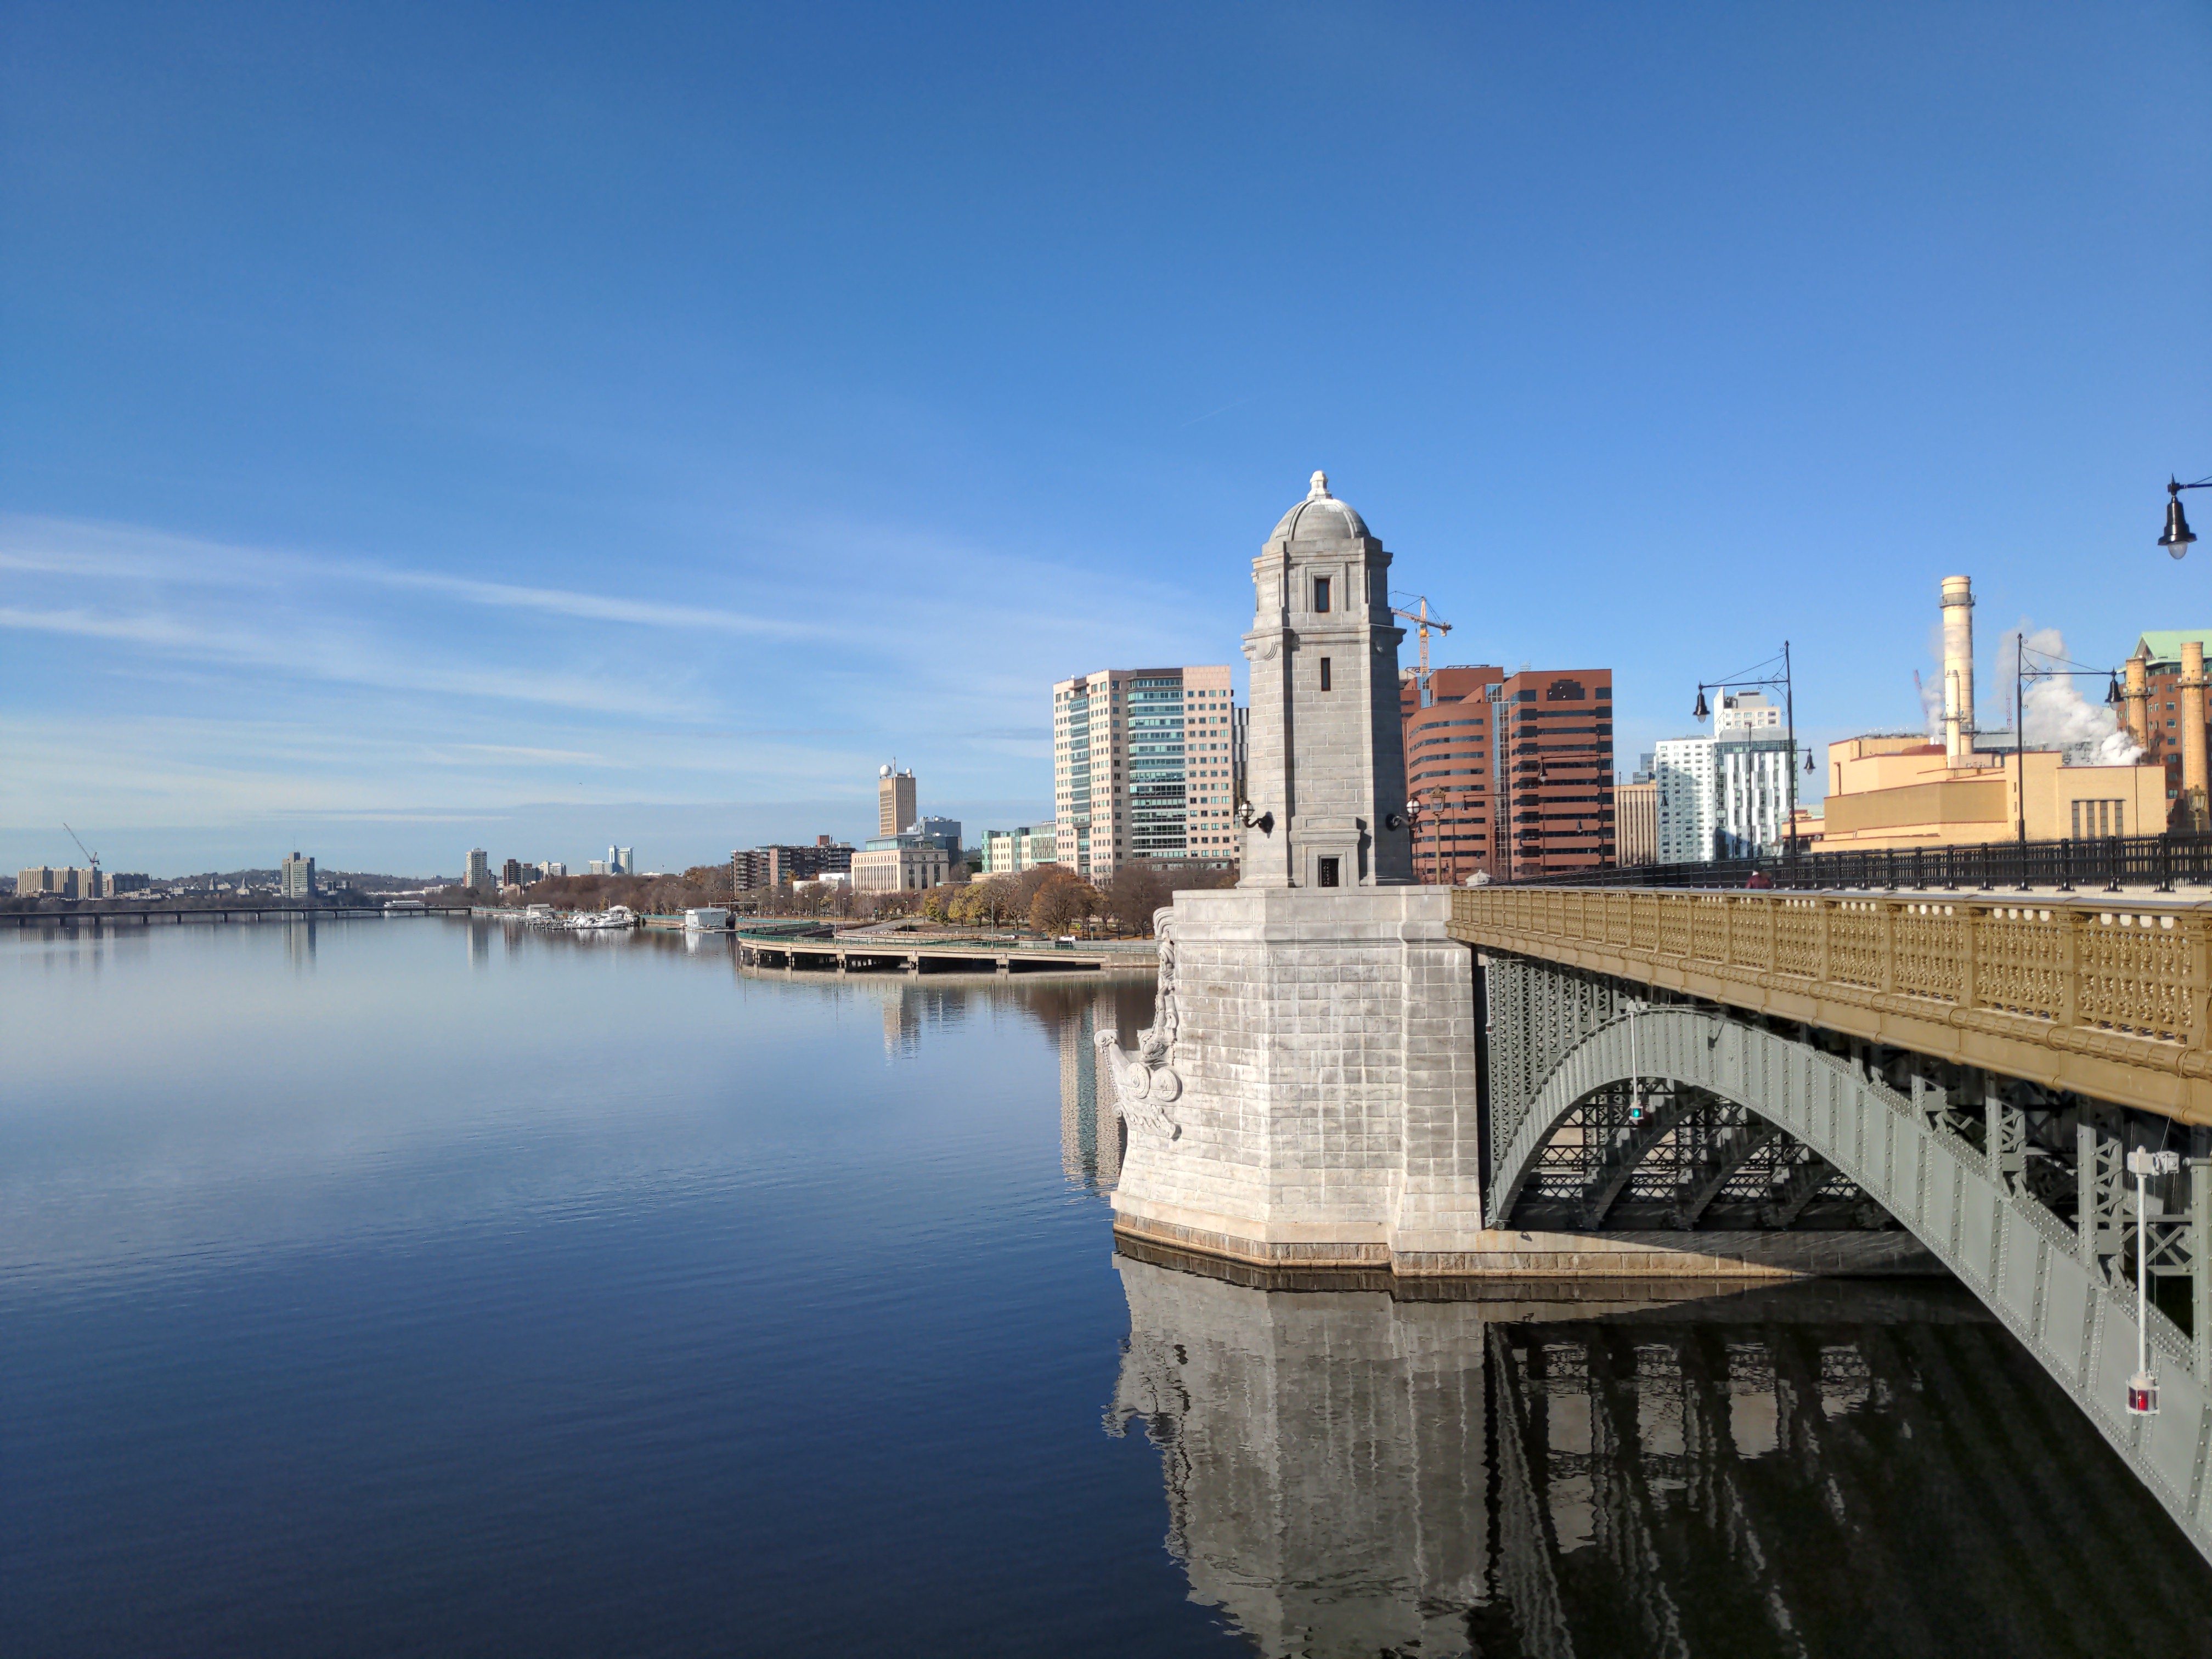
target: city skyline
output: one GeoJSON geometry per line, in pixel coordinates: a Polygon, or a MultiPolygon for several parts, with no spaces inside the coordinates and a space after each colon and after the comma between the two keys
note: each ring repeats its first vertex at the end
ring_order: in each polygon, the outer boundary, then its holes
{"type": "Polygon", "coordinates": [[[872,819],[866,781],[888,752],[927,775],[939,810],[981,827],[1052,817],[1049,684],[1102,662],[1233,662],[1259,540],[1310,471],[1324,468],[1398,556],[1392,579],[1460,623],[1437,664],[1609,663],[1623,758],[1685,734],[1695,683],[1795,641],[1802,741],[1914,727],[1935,584],[1973,575],[1992,685],[2006,630],[2061,629],[2079,660],[2118,663],[2141,634],[2212,623],[2203,557],[2174,565],[2154,548],[2166,474],[2212,471],[2212,422],[2194,394],[2212,335],[2197,290],[2212,185],[2212,20],[2184,5],[2116,15],[2005,8],[1818,19],[1726,7],[1575,21],[1464,11],[1132,13],[1121,30],[1044,15],[897,17],[841,36],[813,20],[683,11],[611,40],[568,15],[455,11],[433,55],[405,13],[307,21],[143,9],[125,31],[64,10],[21,19],[9,54],[0,290],[19,349],[1,408],[11,465],[0,479],[0,869],[67,861],[64,817],[128,869],[262,866],[307,845],[331,868],[450,870],[456,844],[586,850],[616,825],[659,868],[823,829],[859,844],[872,819]],[[1331,80],[1361,119],[1316,125],[1275,89],[1331,80]],[[1283,254],[1317,220],[1363,251],[1352,261],[1283,254]],[[708,64],[735,52],[763,88],[738,99],[708,64]],[[505,144],[481,141],[486,102],[507,111],[505,144]]]}

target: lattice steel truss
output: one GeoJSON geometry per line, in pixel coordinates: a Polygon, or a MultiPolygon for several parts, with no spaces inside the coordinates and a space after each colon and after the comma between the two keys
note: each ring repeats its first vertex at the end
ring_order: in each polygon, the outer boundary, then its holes
{"type": "Polygon", "coordinates": [[[1509,1221],[1514,1227],[1576,1229],[1887,1229],[1897,1224],[1849,1178],[1808,1146],[1743,1107],[1693,1089],[1613,1085],[1569,1110],[1544,1142],[1509,1221]]]}
{"type": "Polygon", "coordinates": [[[1687,1000],[1527,957],[1492,954],[1486,963],[1487,1212],[1510,1225],[1570,1231],[1904,1227],[1988,1304],[2073,1396],[2209,1557],[2212,1547],[2212,1132],[1920,1053],[1687,1000]],[[2124,1405],[2137,1340],[2132,1273],[2140,1225],[2154,1285],[2147,1335],[2165,1395],[2160,1414],[2130,1418],[2124,1405]],[[2180,1172],[2149,1182],[2148,1213],[2139,1221],[2124,1156],[2136,1146],[2182,1152],[2180,1172]]]}

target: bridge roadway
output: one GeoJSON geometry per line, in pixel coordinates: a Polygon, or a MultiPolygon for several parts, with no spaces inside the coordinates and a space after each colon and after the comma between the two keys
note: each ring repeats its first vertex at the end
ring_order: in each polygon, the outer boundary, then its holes
{"type": "Polygon", "coordinates": [[[1000,974],[1127,969],[1152,972],[1157,963],[1156,950],[1149,941],[1084,945],[1019,945],[969,939],[930,939],[927,937],[853,933],[826,938],[808,939],[750,933],[739,929],[737,937],[741,959],[760,965],[849,971],[994,971],[1000,974]]]}
{"type": "MultiPolygon", "coordinates": [[[[2148,896],[1936,892],[1782,892],[1497,887],[1455,891],[1449,932],[1478,951],[1485,1212],[1496,1228],[1905,1228],[1985,1304],[2051,1374],[2208,1558],[2212,1550],[2212,904],[2148,896]],[[2126,1409],[2140,1340],[2147,1342],[2160,1396],[2152,1414],[2126,1409]],[[2126,1160],[2137,1151],[2177,1155],[2144,1183],[2142,1208],[2126,1160]],[[2135,1278],[2140,1248],[2152,1282],[2147,1319],[2139,1322],[2135,1278]]],[[[2031,1455],[2033,1423],[2007,1425],[2031,1455]]]]}

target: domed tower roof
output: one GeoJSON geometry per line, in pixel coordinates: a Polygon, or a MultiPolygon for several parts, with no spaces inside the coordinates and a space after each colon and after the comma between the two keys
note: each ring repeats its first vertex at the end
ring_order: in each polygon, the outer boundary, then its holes
{"type": "Polygon", "coordinates": [[[1291,539],[1308,541],[1351,539],[1367,537],[1370,532],[1358,513],[1347,504],[1330,495],[1325,472],[1316,471],[1312,474],[1309,496],[1294,505],[1279,520],[1269,539],[1274,541],[1291,539]]]}

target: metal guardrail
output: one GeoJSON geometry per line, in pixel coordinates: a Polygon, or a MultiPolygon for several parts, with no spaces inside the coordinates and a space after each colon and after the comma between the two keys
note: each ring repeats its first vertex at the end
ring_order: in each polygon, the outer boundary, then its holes
{"type": "Polygon", "coordinates": [[[1596,886],[1742,888],[1757,873],[1777,889],[1997,890],[2008,889],[2108,890],[2140,886],[2166,892],[2183,885],[2212,885],[2212,835],[2163,835],[2026,842],[2011,841],[1905,849],[1811,851],[1751,859],[1567,872],[1492,884],[1508,886],[1596,886]]]}
{"type": "Polygon", "coordinates": [[[2048,896],[1863,896],[1495,885],[1454,891],[1451,933],[1470,945],[1572,966],[1676,993],[1808,1023],[2197,1122],[2212,1120],[2212,902],[2048,896]]]}

